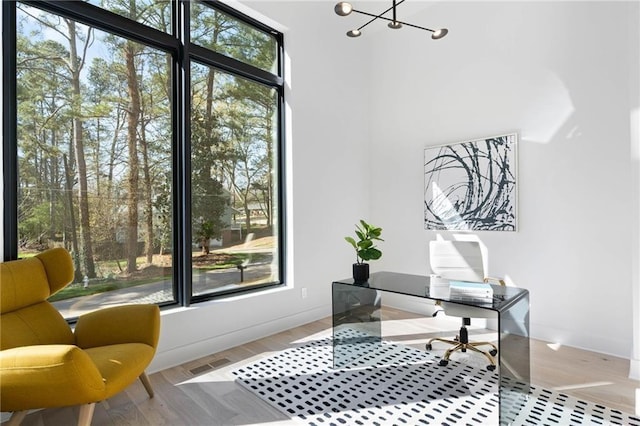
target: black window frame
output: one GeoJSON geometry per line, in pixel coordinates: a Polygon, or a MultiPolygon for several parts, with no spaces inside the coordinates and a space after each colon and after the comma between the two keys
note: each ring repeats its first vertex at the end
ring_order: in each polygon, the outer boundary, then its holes
{"type": "Polygon", "coordinates": [[[285,161],[284,38],[281,32],[217,0],[202,0],[201,2],[274,37],[277,44],[277,73],[273,74],[243,62],[191,43],[190,38],[189,0],[171,0],[172,16],[172,34],[166,33],[89,3],[74,1],[22,1],[10,0],[2,3],[3,73],[3,209],[4,261],[18,259],[18,222],[17,199],[18,174],[17,135],[16,54],[17,48],[17,2],[38,8],[163,51],[171,55],[173,62],[172,83],[172,111],[174,126],[172,140],[173,162],[173,198],[172,202],[173,216],[173,280],[174,302],[161,302],[160,306],[183,306],[240,293],[247,294],[286,284],[286,224],[285,161]],[[236,289],[210,294],[192,295],[191,239],[190,136],[190,61],[196,61],[274,88],[278,97],[277,164],[272,165],[278,174],[277,198],[278,248],[278,262],[280,281],[255,285],[247,289],[236,289]]]}

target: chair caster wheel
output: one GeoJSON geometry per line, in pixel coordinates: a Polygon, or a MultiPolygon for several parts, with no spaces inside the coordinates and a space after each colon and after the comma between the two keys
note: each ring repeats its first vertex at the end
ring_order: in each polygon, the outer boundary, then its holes
{"type": "Polygon", "coordinates": [[[487,368],[488,371],[494,371],[496,368],[496,366],[494,365],[488,365],[487,368]]]}
{"type": "Polygon", "coordinates": [[[427,351],[431,351],[432,349],[432,344],[428,343],[425,346],[425,347],[427,351]]]}
{"type": "Polygon", "coordinates": [[[447,366],[448,364],[448,360],[442,359],[439,362],[439,366],[447,366]]]}
{"type": "Polygon", "coordinates": [[[489,355],[496,356],[498,352],[496,349],[492,349],[489,353],[491,354],[489,355]]]}

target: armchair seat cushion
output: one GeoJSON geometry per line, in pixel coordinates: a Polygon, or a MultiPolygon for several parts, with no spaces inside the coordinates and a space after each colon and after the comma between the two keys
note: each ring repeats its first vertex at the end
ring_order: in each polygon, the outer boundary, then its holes
{"type": "Polygon", "coordinates": [[[18,411],[38,407],[44,408],[79,404],[93,402],[104,398],[106,388],[101,373],[86,352],[74,345],[34,345],[14,348],[0,351],[0,367],[2,382],[2,391],[0,395],[0,406],[3,411],[18,411]]]}
{"type": "Polygon", "coordinates": [[[153,358],[155,351],[154,347],[141,343],[125,343],[86,349],[84,351],[94,363],[104,380],[105,388],[105,395],[102,399],[109,398],[123,390],[138,378],[142,374],[153,358]]]}

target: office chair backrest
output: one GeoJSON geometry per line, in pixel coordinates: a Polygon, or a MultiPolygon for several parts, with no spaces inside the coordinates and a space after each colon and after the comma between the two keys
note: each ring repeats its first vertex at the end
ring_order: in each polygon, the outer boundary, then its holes
{"type": "Polygon", "coordinates": [[[438,240],[431,241],[429,246],[430,250],[429,258],[432,272],[446,279],[477,282],[484,282],[485,274],[484,262],[480,243],[476,241],[451,241],[438,240]]]}

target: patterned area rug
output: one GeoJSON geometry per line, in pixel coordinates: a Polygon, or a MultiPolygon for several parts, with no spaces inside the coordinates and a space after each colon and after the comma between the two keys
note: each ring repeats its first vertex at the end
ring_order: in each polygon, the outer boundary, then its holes
{"type": "MultiPolygon", "coordinates": [[[[498,373],[472,367],[452,360],[446,368],[438,366],[439,357],[413,348],[384,342],[378,349],[367,354],[367,364],[373,363],[375,368],[357,361],[347,368],[332,369],[333,352],[332,338],[312,342],[280,352],[263,360],[242,367],[233,371],[239,383],[287,415],[309,425],[410,425],[431,424],[498,425],[498,373]]],[[[517,415],[514,425],[625,425],[640,426],[640,419],[625,413],[559,393],[531,386],[531,397],[517,415]]]]}

